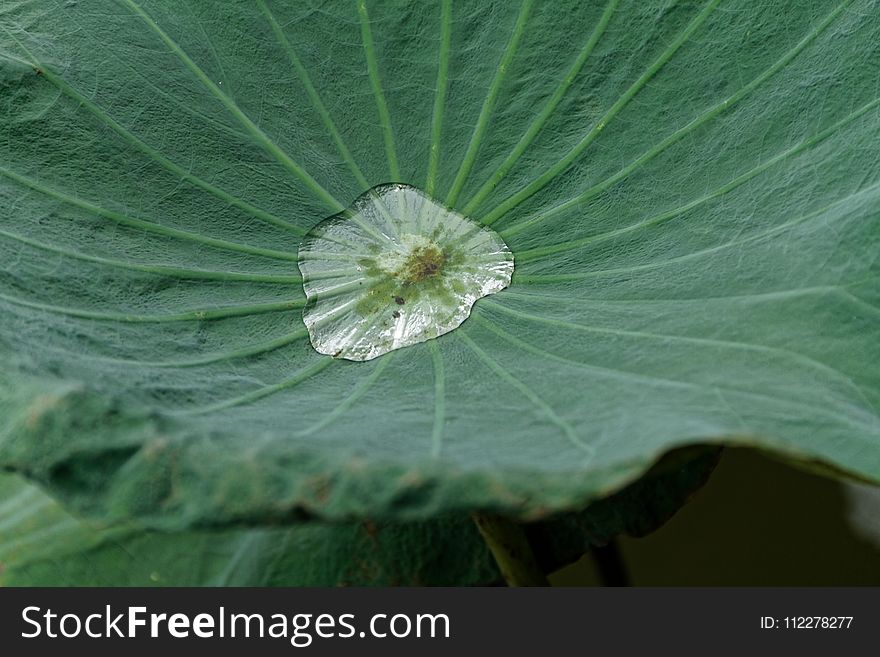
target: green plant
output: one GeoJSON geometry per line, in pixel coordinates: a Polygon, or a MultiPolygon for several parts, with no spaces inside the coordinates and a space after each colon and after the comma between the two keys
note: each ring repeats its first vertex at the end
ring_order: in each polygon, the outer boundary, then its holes
{"type": "MultiPolygon", "coordinates": [[[[684,445],[737,443],[875,483],[880,480],[879,177],[874,154],[880,112],[875,61],[880,46],[877,2],[461,2],[308,3],[96,0],[89,2],[10,2],[0,10],[0,250],[0,466],[36,480],[69,510],[95,521],[177,532],[162,539],[188,541],[209,527],[236,534],[234,553],[249,554],[281,529],[238,530],[228,527],[313,521],[391,523],[397,557],[423,549],[474,511],[525,521],[565,518],[641,477],[663,454],[684,445]],[[307,230],[379,183],[407,183],[500,233],[515,256],[511,287],[477,303],[465,324],[445,335],[362,363],[324,357],[312,349],[302,322],[303,294],[296,251],[307,230]]],[[[485,547],[469,541],[458,557],[482,569],[485,547]]],[[[642,504],[626,510],[632,525],[658,513],[642,504]]],[[[683,500],[694,476],[685,485],[672,478],[668,495],[683,500]]],[[[345,528],[309,525],[289,531],[334,533],[345,528]]],[[[597,531],[605,537],[626,528],[618,519],[597,531]]]]}

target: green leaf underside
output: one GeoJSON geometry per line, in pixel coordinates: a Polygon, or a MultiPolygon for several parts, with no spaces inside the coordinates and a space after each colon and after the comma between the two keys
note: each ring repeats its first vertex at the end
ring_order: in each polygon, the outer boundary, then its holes
{"type": "Polygon", "coordinates": [[[0,337],[0,464],[43,481],[64,502],[88,513],[173,528],[301,517],[417,519],[478,508],[531,518],[579,506],[626,483],[672,447],[695,442],[742,442],[880,481],[880,287],[878,283],[880,172],[875,147],[880,119],[880,12],[876,2],[365,3],[107,1],[6,2],[0,10],[0,337]],[[311,227],[344,208],[369,187],[388,182],[411,184],[497,231],[516,256],[511,287],[477,303],[466,323],[448,334],[363,363],[335,361],[312,350],[300,316],[305,301],[296,265],[298,244],[311,227]]]}
{"type": "MultiPolygon", "coordinates": [[[[470,585],[497,582],[501,575],[469,515],[459,515],[407,523],[363,521],[347,523],[305,523],[293,527],[235,528],[173,532],[148,532],[130,525],[115,525],[111,528],[73,516],[39,488],[12,474],[0,476],[0,586],[175,586],[190,585],[227,586],[470,585]]],[[[540,564],[548,573],[579,558],[590,547],[603,544],[621,531],[639,537],[663,524],[707,478],[718,459],[717,449],[704,449],[687,454],[671,455],[652,472],[629,487],[582,510],[524,526],[540,564]]]]}

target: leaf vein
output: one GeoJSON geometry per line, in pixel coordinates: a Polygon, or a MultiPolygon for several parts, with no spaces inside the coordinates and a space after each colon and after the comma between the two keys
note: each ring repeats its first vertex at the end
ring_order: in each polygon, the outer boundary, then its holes
{"type": "Polygon", "coordinates": [[[166,265],[137,263],[95,256],[60,247],[53,246],[0,229],[0,235],[38,249],[68,257],[109,267],[156,274],[160,276],[183,279],[225,281],[240,281],[285,284],[294,284],[303,282],[301,277],[250,273],[215,271],[182,268],[166,265]]]}
{"type": "MultiPolygon", "coordinates": [[[[659,224],[679,216],[713,199],[721,197],[752,179],[761,173],[782,161],[818,144],[843,127],[880,105],[880,96],[832,125],[793,147],[779,153],[707,194],[679,207],[618,229],[574,240],[523,251],[517,255],[519,261],[524,262],[567,251],[596,242],[602,241],[635,231],[642,228],[659,224]]],[[[501,231],[503,236],[510,236],[501,231]]]]}
{"type": "Polygon", "coordinates": [[[432,429],[431,450],[431,458],[439,458],[442,447],[445,428],[445,421],[446,417],[445,408],[446,399],[444,363],[441,349],[436,340],[429,340],[434,376],[434,417],[432,429]]]}
{"type": "Polygon", "coordinates": [[[567,169],[596,138],[608,124],[644,86],[672,57],[676,52],[701,25],[717,6],[721,0],[710,0],[703,9],[682,32],[636,81],[628,88],[599,120],[581,141],[577,144],[558,162],[529,184],[500,203],[480,220],[485,225],[491,225],[505,214],[539,191],[567,169]]]}
{"type": "Polygon", "coordinates": [[[599,21],[574,62],[540,113],[529,126],[512,151],[465,205],[462,213],[468,216],[477,209],[489,193],[491,193],[531,144],[558,106],[588,59],[605,30],[620,0],[609,0],[599,21]]]}
{"type": "Polygon", "coordinates": [[[567,440],[575,447],[587,453],[590,459],[594,454],[594,448],[582,440],[568,423],[563,419],[539,396],[527,385],[515,377],[492,358],[469,337],[462,332],[454,333],[483,361],[485,365],[501,379],[516,389],[537,408],[555,425],[559,428],[567,440]]]}
{"type": "Polygon", "coordinates": [[[390,174],[394,181],[400,181],[401,177],[400,172],[390,115],[384,94],[378,69],[378,64],[365,0],[359,0],[358,7],[360,19],[362,40],[367,64],[369,78],[383,130],[383,136],[390,174]]]}
{"type": "Polygon", "coordinates": [[[788,64],[826,29],[853,0],[846,0],[834,10],[812,31],[782,57],[750,82],[733,94],[706,111],[681,128],[672,133],[639,156],[628,165],[603,181],[589,188],[581,194],[537,215],[513,224],[503,231],[502,235],[510,237],[530,226],[545,220],[571,207],[579,205],[601,193],[651,160],[680,139],[721,113],[731,108],[739,101],[773,76],[788,64]]]}
{"type": "Polygon", "coordinates": [[[341,134],[312,82],[310,77],[285,33],[264,0],[257,0],[258,5],[265,16],[276,38],[286,53],[297,75],[300,79],[310,100],[320,116],[340,154],[349,167],[358,183],[365,189],[369,187],[369,184],[344,141],[341,134]]]}
{"type": "Polygon", "coordinates": [[[452,9],[452,0],[442,0],[441,11],[441,35],[437,83],[435,94],[432,119],[428,169],[426,177],[426,195],[433,197],[435,187],[440,155],[440,142],[445,101],[445,96],[448,84],[448,74],[451,37],[452,9]]]}
{"type": "Polygon", "coordinates": [[[484,303],[507,313],[531,321],[544,323],[582,331],[637,338],[674,341],[749,351],[780,356],[825,373],[845,383],[859,398],[866,406],[865,410],[876,420],[878,417],[873,405],[867,398],[862,390],[850,376],[831,366],[821,362],[809,356],[780,347],[729,340],[722,340],[711,338],[705,338],[597,327],[566,321],[551,317],[543,317],[522,311],[509,308],[493,301],[484,299],[484,303]]]}
{"type": "Polygon", "coordinates": [[[214,308],[162,315],[142,315],[130,313],[117,313],[93,311],[82,309],[64,307],[21,299],[4,294],[0,294],[1,299],[11,304],[36,310],[85,319],[131,323],[155,323],[178,322],[212,320],[253,315],[258,314],[296,309],[304,306],[305,300],[299,300],[219,308],[214,308]]]}
{"type": "Polygon", "coordinates": [[[345,413],[362,397],[370,390],[388,366],[392,361],[395,354],[393,352],[388,354],[374,367],[373,371],[358,384],[351,393],[330,412],[321,419],[305,429],[296,433],[297,435],[303,437],[310,435],[324,428],[340,417],[345,413]]]}
{"type": "Polygon", "coordinates": [[[338,361],[332,358],[325,357],[317,360],[310,365],[300,369],[291,377],[276,384],[265,386],[251,392],[209,405],[197,408],[178,411],[170,414],[181,415],[201,415],[251,403],[291,388],[307,381],[325,369],[338,361]]]}
{"type": "Polygon", "coordinates": [[[485,99],[463,160],[446,199],[446,206],[454,207],[460,192],[474,163],[480,143],[487,129],[490,116],[507,71],[515,55],[520,40],[525,30],[529,14],[533,4],[533,0],[523,0],[516,22],[485,99]]]}
{"type": "Polygon", "coordinates": [[[335,211],[341,210],[344,206],[337,200],[302,167],[297,163],[243,112],[229,96],[225,94],[171,37],[133,0],[119,0],[141,19],[185,65],[207,89],[213,95],[222,103],[234,118],[238,120],[264,150],[298,178],[320,199],[335,211]]]}
{"type": "Polygon", "coordinates": [[[223,250],[245,253],[279,260],[296,261],[297,257],[292,253],[252,246],[204,236],[199,234],[170,227],[127,215],[100,207],[77,197],[55,190],[32,179],[0,166],[0,174],[33,190],[62,202],[79,208],[93,215],[114,221],[118,223],[168,237],[195,242],[223,250]]]}

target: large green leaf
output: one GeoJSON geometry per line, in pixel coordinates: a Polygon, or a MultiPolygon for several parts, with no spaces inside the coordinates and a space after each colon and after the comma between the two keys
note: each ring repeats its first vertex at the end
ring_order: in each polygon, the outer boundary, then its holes
{"type": "Polygon", "coordinates": [[[296,517],[414,519],[484,508],[530,518],[583,505],[634,478],[671,447],[696,442],[745,442],[874,481],[880,480],[880,219],[880,166],[875,152],[880,119],[880,11],[875,0],[759,2],[394,2],[346,3],[180,0],[8,1],[0,9],[0,258],[0,464],[35,478],[80,512],[171,527],[292,519],[296,517]],[[469,320],[447,335],[362,363],[328,359],[312,350],[301,320],[303,296],[295,260],[302,234],[377,183],[406,182],[498,231],[516,256],[512,286],[477,303],[469,320]]]}

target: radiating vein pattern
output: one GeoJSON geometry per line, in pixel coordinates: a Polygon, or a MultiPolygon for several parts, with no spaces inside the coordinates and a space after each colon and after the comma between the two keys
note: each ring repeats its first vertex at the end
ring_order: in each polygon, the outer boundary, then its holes
{"type": "Polygon", "coordinates": [[[258,0],[259,7],[266,16],[279,43],[285,51],[298,77],[300,78],[310,100],[320,115],[340,154],[350,168],[358,183],[364,187],[369,187],[368,183],[345,142],[314,85],[307,71],[301,62],[283,29],[263,0],[258,0]]]}
{"type": "Polygon", "coordinates": [[[572,65],[547,103],[517,143],[513,150],[498,167],[491,176],[477,191],[464,207],[463,212],[468,214],[474,211],[523,154],[555,110],[586,62],[605,30],[618,4],[618,0],[610,0],[597,24],[572,65]]]}
{"type": "Polygon", "coordinates": [[[394,133],[378,67],[375,45],[365,0],[358,0],[358,10],[360,18],[363,44],[369,77],[382,127],[386,156],[388,160],[389,170],[392,180],[400,181],[400,170],[397,157],[397,152],[394,139],[394,133]]]}
{"type": "Polygon", "coordinates": [[[505,229],[501,234],[511,236],[538,222],[546,220],[573,207],[584,203],[602,192],[640,167],[644,165],[671,145],[720,113],[729,110],[740,100],[769,79],[793,59],[834,21],[851,2],[843,2],[836,8],[813,30],[802,39],[797,45],[758,76],[735,93],[721,101],[680,129],[671,134],[642,154],[627,166],[605,180],[591,187],[576,197],[543,212],[538,216],[524,219],[505,229]]]}
{"type": "Polygon", "coordinates": [[[490,225],[550,182],[570,165],[596,138],[604,130],[608,124],[673,56],[676,52],[701,25],[717,6],[721,0],[710,0],[705,7],[687,26],[680,34],[645,71],[618,99],[598,121],[582,140],[561,159],[535,180],[524,188],[501,203],[482,218],[483,224],[490,225]]]}
{"type": "Polygon", "coordinates": [[[133,0],[120,0],[126,5],[152,30],[181,61],[204,85],[211,94],[217,98],[267,152],[274,157],[332,209],[339,209],[342,205],[326,191],[317,181],[286,153],[247,116],[229,96],[220,89],[220,85],[211,80],[206,74],[172,38],[133,0]]]}
{"type": "Polygon", "coordinates": [[[467,179],[472,167],[483,136],[488,128],[489,121],[501,86],[515,54],[526,27],[533,0],[523,0],[516,22],[495,74],[484,102],[481,108],[463,160],[445,202],[451,206],[455,206],[459,194],[467,179]]]}
{"type": "Polygon", "coordinates": [[[679,216],[702,204],[725,194],[756,177],[767,169],[786,159],[814,146],[858,118],[880,106],[880,96],[832,125],[782,153],[777,154],[715,190],[680,207],[612,231],[531,250],[522,253],[521,260],[526,261],[573,249],[592,243],[615,237],[661,223],[679,216]]]}
{"type": "Polygon", "coordinates": [[[431,141],[430,145],[428,170],[426,176],[425,190],[429,196],[434,194],[437,172],[439,165],[443,115],[446,91],[448,85],[452,14],[452,0],[442,0],[441,30],[437,81],[437,85],[432,114],[431,141]]]}
{"type": "MultiPolygon", "coordinates": [[[[358,0],[350,3],[62,0],[3,3],[0,22],[0,468],[30,473],[72,509],[161,528],[360,517],[414,520],[484,508],[526,518],[578,508],[632,480],[673,447],[697,443],[744,443],[880,482],[880,168],[876,154],[880,116],[880,14],[876,0],[689,1],[635,0],[481,3],[358,0]]],[[[34,511],[32,499],[0,501],[0,525],[20,531],[13,503],[34,511]]],[[[17,552],[34,544],[5,540],[17,552]]]]}

